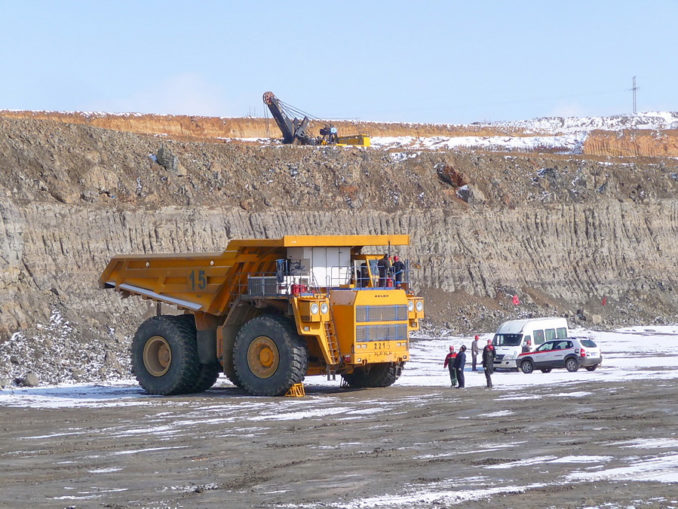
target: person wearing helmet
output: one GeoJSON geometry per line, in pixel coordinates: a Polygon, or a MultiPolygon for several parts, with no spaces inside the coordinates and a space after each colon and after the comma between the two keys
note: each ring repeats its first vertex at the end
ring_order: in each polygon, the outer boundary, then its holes
{"type": "Polygon", "coordinates": [[[495,349],[494,348],[490,338],[483,350],[482,362],[482,366],[483,366],[487,384],[487,388],[492,388],[493,386],[491,378],[494,368],[495,349]]]}
{"type": "Polygon", "coordinates": [[[449,370],[449,374],[451,383],[451,387],[455,387],[457,383],[456,374],[454,367],[454,361],[456,357],[454,346],[451,345],[449,348],[449,352],[445,358],[444,365],[444,369],[446,366],[449,370]]]}
{"type": "Polygon", "coordinates": [[[477,357],[479,352],[479,348],[478,344],[479,336],[477,335],[476,334],[472,343],[472,371],[477,371],[477,357]]]}
{"type": "Polygon", "coordinates": [[[458,354],[454,361],[454,362],[458,384],[458,388],[465,388],[464,369],[466,360],[466,356],[465,352],[467,348],[465,345],[462,345],[458,354]]]}
{"type": "Polygon", "coordinates": [[[402,284],[403,275],[405,271],[405,265],[396,254],[393,259],[394,261],[392,268],[394,274],[395,284],[396,288],[400,288],[402,284]]]}

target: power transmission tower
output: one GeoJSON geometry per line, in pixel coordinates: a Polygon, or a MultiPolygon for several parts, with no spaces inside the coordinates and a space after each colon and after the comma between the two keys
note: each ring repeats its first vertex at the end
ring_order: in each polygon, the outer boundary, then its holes
{"type": "Polygon", "coordinates": [[[635,115],[637,112],[637,107],[636,97],[638,88],[636,85],[636,76],[633,76],[632,83],[632,88],[630,89],[633,93],[633,114],[635,115]]]}

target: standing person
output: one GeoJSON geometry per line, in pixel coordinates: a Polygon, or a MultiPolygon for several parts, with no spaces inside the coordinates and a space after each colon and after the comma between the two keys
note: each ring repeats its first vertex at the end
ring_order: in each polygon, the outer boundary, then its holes
{"type": "Polygon", "coordinates": [[[492,340],[488,340],[487,345],[483,348],[482,362],[482,366],[483,366],[487,384],[487,388],[493,388],[491,377],[494,369],[495,350],[492,344],[492,340]]]}
{"type": "Polygon", "coordinates": [[[477,371],[477,357],[479,352],[479,348],[478,344],[479,336],[477,335],[476,334],[472,343],[472,371],[477,371]]]}
{"type": "Polygon", "coordinates": [[[383,258],[379,259],[377,263],[378,270],[379,274],[379,287],[386,287],[386,282],[387,274],[391,271],[391,264],[388,255],[384,254],[383,258]]]}
{"type": "Polygon", "coordinates": [[[449,352],[446,357],[444,363],[444,369],[446,366],[449,370],[449,372],[451,387],[455,387],[457,383],[456,372],[454,366],[454,362],[457,354],[455,352],[454,346],[449,346],[449,352]]]}
{"type": "Polygon", "coordinates": [[[531,340],[528,339],[525,343],[522,348],[522,353],[526,353],[531,351],[531,340]]]}
{"type": "Polygon", "coordinates": [[[405,269],[405,265],[396,254],[393,259],[394,261],[392,268],[394,273],[395,283],[396,288],[401,288],[402,280],[405,269]]]}
{"type": "Polygon", "coordinates": [[[466,350],[466,346],[462,345],[459,352],[454,361],[454,365],[456,373],[458,384],[458,388],[465,388],[464,369],[466,360],[466,356],[465,352],[466,350]]]}
{"type": "Polygon", "coordinates": [[[359,278],[360,284],[359,286],[363,288],[369,286],[369,277],[370,277],[367,264],[366,262],[363,262],[360,267],[360,271],[359,278]]]}

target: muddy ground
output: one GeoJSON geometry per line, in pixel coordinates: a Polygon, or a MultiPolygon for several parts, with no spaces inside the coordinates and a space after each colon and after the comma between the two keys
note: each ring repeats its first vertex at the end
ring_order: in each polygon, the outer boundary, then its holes
{"type": "MultiPolygon", "coordinates": [[[[370,507],[447,507],[459,504],[465,507],[678,507],[678,484],[655,481],[663,461],[675,467],[676,447],[662,448],[662,441],[675,444],[678,437],[678,384],[673,380],[637,380],[625,382],[584,382],[523,388],[500,387],[490,390],[476,386],[465,389],[399,386],[356,391],[308,384],[306,398],[253,398],[223,381],[203,395],[179,397],[148,397],[134,386],[106,387],[83,393],[82,406],[56,408],[3,406],[0,416],[0,507],[370,507]],[[633,446],[638,437],[655,441],[654,449],[633,446]]],[[[56,389],[33,389],[33,394],[56,389]]],[[[481,377],[481,373],[467,373],[467,377],[481,377]]]]}

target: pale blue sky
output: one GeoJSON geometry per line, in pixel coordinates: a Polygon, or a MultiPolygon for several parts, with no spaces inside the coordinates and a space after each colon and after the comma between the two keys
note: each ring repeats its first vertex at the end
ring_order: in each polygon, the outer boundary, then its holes
{"type": "Polygon", "coordinates": [[[638,75],[638,111],[678,111],[678,0],[636,1],[381,1],[286,2],[282,1],[63,1],[0,0],[0,109],[129,112],[235,116],[263,116],[262,93],[269,90],[288,103],[322,118],[449,123],[512,120],[558,115],[608,115],[632,112],[631,76],[638,75]]]}

